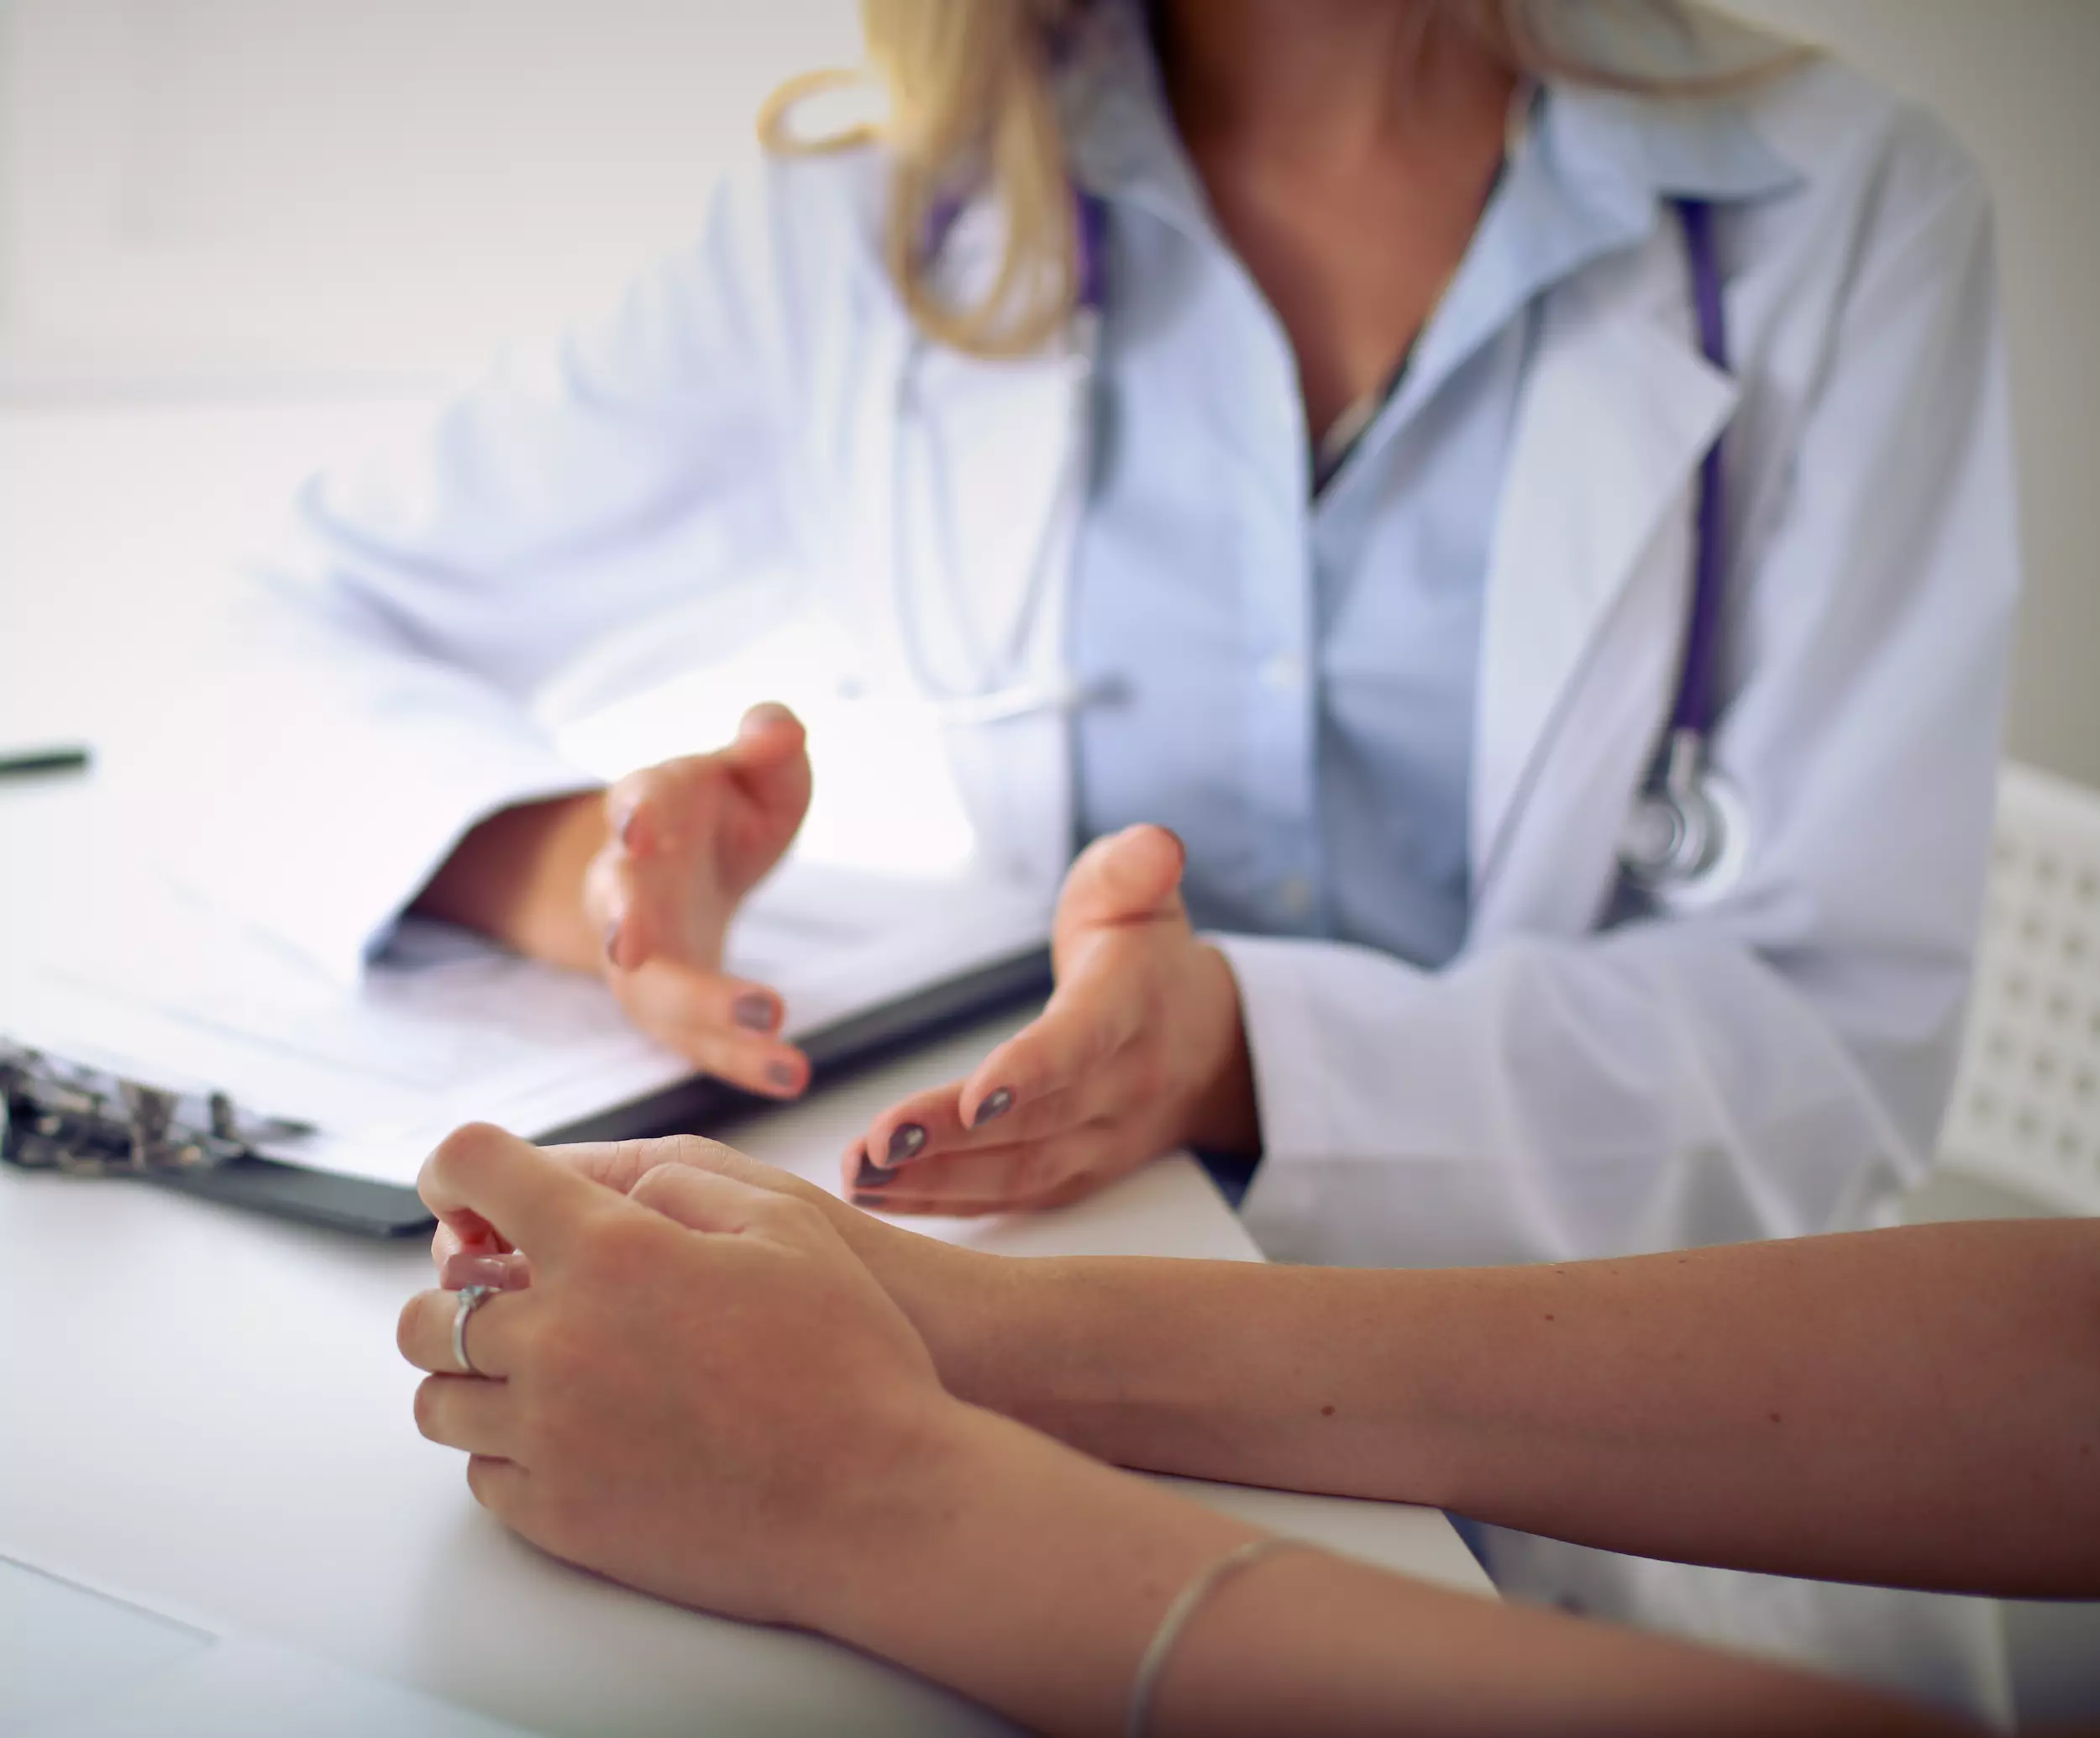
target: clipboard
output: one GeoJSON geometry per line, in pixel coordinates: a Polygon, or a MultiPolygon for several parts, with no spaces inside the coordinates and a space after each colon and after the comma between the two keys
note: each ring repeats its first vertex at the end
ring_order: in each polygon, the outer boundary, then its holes
{"type": "MultiPolygon", "coordinates": [[[[0,1042],[0,1159],[19,1168],[132,1179],[333,1230],[388,1239],[425,1236],[435,1221],[412,1187],[273,1158],[257,1147],[285,1124],[247,1117],[228,1094],[153,1084],[0,1042]]],[[[899,1051],[1048,993],[1053,976],[1047,946],[1017,951],[826,1025],[800,1040],[812,1064],[811,1090],[882,1061],[899,1051]]],[[[532,1131],[531,1138],[548,1145],[703,1132],[774,1103],[708,1076],[699,1074],[557,1126],[532,1131]]]]}

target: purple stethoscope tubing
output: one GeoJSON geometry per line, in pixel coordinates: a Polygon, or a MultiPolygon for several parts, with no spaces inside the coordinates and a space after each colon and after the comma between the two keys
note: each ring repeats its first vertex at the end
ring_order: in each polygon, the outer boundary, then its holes
{"type": "MultiPolygon", "coordinates": [[[[1694,533],[1694,577],[1677,698],[1672,721],[1672,733],[1688,732],[1704,741],[1713,722],[1712,685],[1713,650],[1718,636],[1725,563],[1724,480],[1720,438],[1717,437],[1702,458],[1694,533]]],[[[1720,279],[1711,228],[1711,207],[1705,202],[1688,199],[1676,202],[1686,241],[1693,303],[1702,356],[1716,369],[1726,373],[1728,363],[1720,279]]]]}

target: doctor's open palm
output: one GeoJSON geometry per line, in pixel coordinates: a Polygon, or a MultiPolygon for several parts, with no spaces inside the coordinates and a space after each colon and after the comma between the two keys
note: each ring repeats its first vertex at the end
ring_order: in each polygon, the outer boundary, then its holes
{"type": "Polygon", "coordinates": [[[480,929],[538,958],[601,974],[638,1028],[711,1074],[744,1089],[776,1097],[797,1095],[808,1083],[807,1058],[779,1037],[783,1005],[774,990],[722,970],[725,932],[742,899],[785,853],[809,806],[812,778],[802,725],[785,707],[764,704],[746,713],[736,739],[717,752],[680,757],[627,775],[608,790],[505,811],[471,832],[417,903],[420,910],[480,929]]]}
{"type": "Polygon", "coordinates": [[[1060,895],[1052,940],[1057,988],[1039,1018],[990,1053],[967,1079],[916,1095],[886,1111],[844,1156],[845,1180],[857,1203],[889,1211],[965,1215],[1057,1206],[1086,1196],[1152,1159],[1186,1145],[1245,1153],[1258,1147],[1257,1120],[1236,984],[1223,954],[1195,937],[1179,893],[1184,849],[1171,832],[1142,824],[1094,842],[1073,864],[1060,895]]]}

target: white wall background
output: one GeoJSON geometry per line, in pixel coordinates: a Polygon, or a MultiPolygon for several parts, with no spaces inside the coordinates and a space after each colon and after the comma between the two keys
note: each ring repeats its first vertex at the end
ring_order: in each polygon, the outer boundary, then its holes
{"type": "MultiPolygon", "coordinates": [[[[0,0],[0,404],[144,395],[281,395],[418,384],[467,366],[504,334],[541,329],[604,298],[633,266],[687,235],[711,176],[748,139],[758,97],[786,71],[855,57],[852,0],[0,0]]],[[[2011,726],[2014,753],[2100,786],[2100,340],[2092,309],[2100,297],[2100,0],[1735,0],[1740,10],[1823,40],[1938,108],[1985,164],[1998,197],[2031,573],[2011,726]]]]}
{"type": "Polygon", "coordinates": [[[1994,192],[2022,476],[2023,521],[2029,575],[2009,722],[2013,753],[2100,788],[2100,0],[1729,0],[1735,10],[1826,44],[1874,76],[1929,103],[1982,162],[1994,192]]]}
{"type": "Polygon", "coordinates": [[[691,234],[706,192],[732,155],[748,147],[761,96],[790,72],[858,59],[858,31],[851,0],[0,0],[0,395],[22,399],[146,392],[273,393],[423,382],[473,361],[505,334],[548,328],[607,297],[635,267],[691,234]]]}

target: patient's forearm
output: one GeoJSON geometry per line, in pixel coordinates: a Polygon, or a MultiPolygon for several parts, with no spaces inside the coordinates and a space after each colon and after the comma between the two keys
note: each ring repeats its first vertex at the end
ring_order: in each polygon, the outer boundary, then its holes
{"type": "MultiPolygon", "coordinates": [[[[1591,1733],[1935,1732],[1953,1730],[1940,1718],[1846,1687],[1663,1640],[1439,1588],[1323,1553],[1292,1550],[1253,1565],[1203,1600],[1172,1649],[1144,1730],[1152,1734],[1591,1733]]],[[[1037,1730],[1072,1735],[1120,1732],[1140,1658],[1177,1593],[1254,1530],[974,1411],[921,1460],[908,1488],[879,1509],[876,1536],[844,1551],[812,1617],[822,1628],[949,1685],[1037,1730]]]]}
{"type": "Polygon", "coordinates": [[[1560,1266],[1421,1272],[1368,1272],[1108,1259],[1018,1263],[998,1311],[997,1346],[962,1375],[969,1395],[1121,1463],[1265,1484],[1429,1502],[1525,1529],[1629,1551],[1800,1574],[2050,1596],[2100,1592],[2100,1226],[2088,1221],[1929,1226],[1560,1266]]]}

